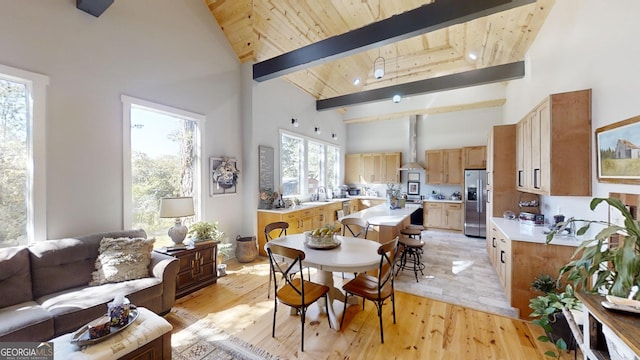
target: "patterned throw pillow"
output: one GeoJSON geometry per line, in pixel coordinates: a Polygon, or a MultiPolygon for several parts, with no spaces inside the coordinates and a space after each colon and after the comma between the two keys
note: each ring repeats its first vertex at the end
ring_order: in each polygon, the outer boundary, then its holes
{"type": "Polygon", "coordinates": [[[149,276],[149,272],[148,267],[150,263],[155,238],[146,239],[142,238],[102,238],[99,249],[99,255],[95,263],[96,271],[91,274],[93,279],[88,285],[99,285],[107,283],[113,283],[142,278],[149,276]]]}

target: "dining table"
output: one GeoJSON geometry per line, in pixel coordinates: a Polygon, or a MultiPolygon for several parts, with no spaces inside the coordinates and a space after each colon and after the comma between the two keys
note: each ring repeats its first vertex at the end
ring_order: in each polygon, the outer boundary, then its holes
{"type": "MultiPolygon", "coordinates": [[[[333,306],[334,300],[345,302],[345,294],[339,289],[334,286],[333,272],[348,273],[359,273],[377,269],[380,261],[380,255],[376,252],[381,244],[370,240],[352,237],[336,235],[335,240],[341,244],[335,248],[317,249],[305,245],[305,233],[301,234],[292,234],[270,240],[265,246],[265,250],[270,243],[304,251],[305,255],[302,265],[317,269],[315,281],[329,287],[328,298],[328,316],[331,326],[335,330],[340,330],[340,324],[333,306]]],[[[321,311],[325,309],[323,301],[318,303],[321,311]]],[[[352,297],[348,300],[354,299],[357,304],[357,297],[352,297]]]]}

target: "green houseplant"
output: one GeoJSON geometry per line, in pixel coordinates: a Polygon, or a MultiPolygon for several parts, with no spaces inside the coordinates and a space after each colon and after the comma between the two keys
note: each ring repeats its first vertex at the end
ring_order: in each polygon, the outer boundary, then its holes
{"type": "MultiPolygon", "coordinates": [[[[576,235],[584,235],[594,224],[602,227],[593,239],[583,241],[576,250],[571,261],[561,268],[560,276],[567,274],[567,280],[572,282],[576,288],[588,292],[596,292],[600,289],[604,290],[610,295],[626,298],[630,295],[633,285],[640,285],[640,225],[620,199],[614,198],[595,198],[589,203],[592,211],[600,204],[604,202],[621,213],[624,220],[623,225],[617,225],[606,221],[569,219],[558,229],[549,233],[545,242],[549,243],[553,241],[555,233],[561,233],[566,228],[578,222],[585,224],[576,231],[576,235]]],[[[640,294],[635,294],[633,300],[640,300],[640,294]]]]}
{"type": "Polygon", "coordinates": [[[224,234],[219,228],[219,224],[217,221],[211,222],[201,221],[193,224],[189,227],[188,235],[191,235],[191,239],[194,243],[213,240],[214,241],[219,241],[223,238],[224,234]]]}
{"type": "Polygon", "coordinates": [[[552,351],[548,351],[544,354],[551,357],[559,357],[560,351],[574,350],[576,345],[568,323],[562,311],[563,307],[575,311],[581,311],[581,304],[575,296],[572,285],[566,285],[562,292],[559,286],[559,282],[549,275],[543,274],[533,280],[531,285],[533,289],[545,294],[530,299],[529,307],[534,311],[529,315],[534,318],[533,323],[543,328],[545,335],[539,336],[538,340],[542,342],[550,342],[554,344],[558,353],[552,351]]]}

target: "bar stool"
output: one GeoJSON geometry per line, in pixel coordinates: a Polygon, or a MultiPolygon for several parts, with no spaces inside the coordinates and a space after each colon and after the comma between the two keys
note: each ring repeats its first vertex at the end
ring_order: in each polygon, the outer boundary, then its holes
{"type": "Polygon", "coordinates": [[[421,240],[422,229],[416,228],[418,227],[409,226],[404,228],[400,231],[402,233],[401,234],[414,239],[421,240]]]}
{"type": "Polygon", "coordinates": [[[396,275],[397,276],[401,270],[408,269],[413,270],[417,283],[418,281],[418,270],[424,276],[423,270],[425,269],[425,265],[422,263],[421,258],[423,251],[424,242],[420,239],[409,237],[401,237],[398,242],[402,248],[402,254],[396,261],[397,270],[396,275]],[[407,266],[407,262],[409,262],[409,266],[407,266]]]}

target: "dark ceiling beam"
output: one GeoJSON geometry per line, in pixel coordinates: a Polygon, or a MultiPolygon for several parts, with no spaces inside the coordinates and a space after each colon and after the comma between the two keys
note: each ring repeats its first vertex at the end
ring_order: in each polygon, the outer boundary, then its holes
{"type": "Polygon", "coordinates": [[[457,24],[535,2],[535,0],[439,0],[418,8],[365,26],[340,35],[331,37],[261,62],[253,64],[253,79],[259,82],[282,76],[307,68],[373,48],[406,39],[457,24]]]}
{"type": "Polygon", "coordinates": [[[455,89],[504,81],[521,78],[525,75],[524,66],[524,61],[501,65],[433,78],[360,92],[316,101],[316,110],[326,110],[344,107],[352,105],[385,100],[391,101],[392,97],[397,94],[403,97],[413,95],[423,94],[455,89]]]}

